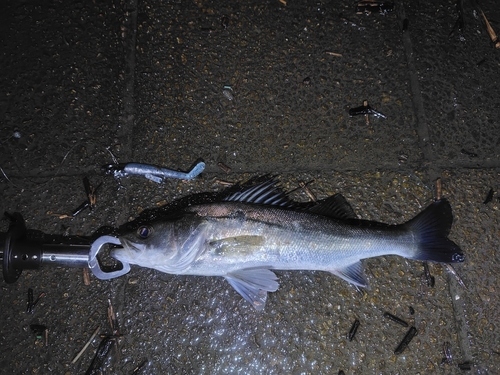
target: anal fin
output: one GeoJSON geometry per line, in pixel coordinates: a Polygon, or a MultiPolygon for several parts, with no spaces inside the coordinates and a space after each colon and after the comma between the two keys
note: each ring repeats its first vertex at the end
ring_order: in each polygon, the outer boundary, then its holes
{"type": "Polygon", "coordinates": [[[328,270],[328,271],[345,280],[350,283],[360,287],[368,288],[368,284],[365,278],[364,273],[364,269],[362,263],[359,261],[345,267],[337,269],[328,270]]]}
{"type": "Polygon", "coordinates": [[[279,286],[276,275],[271,270],[260,268],[252,268],[248,269],[244,269],[232,272],[224,277],[238,293],[251,304],[256,310],[260,311],[264,309],[267,298],[267,292],[273,292],[277,290],[279,286]]]}

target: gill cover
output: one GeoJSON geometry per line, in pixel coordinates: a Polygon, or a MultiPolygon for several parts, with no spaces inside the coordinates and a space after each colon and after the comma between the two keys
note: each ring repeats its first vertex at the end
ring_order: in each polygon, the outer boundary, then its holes
{"type": "Polygon", "coordinates": [[[123,248],[114,250],[110,255],[119,260],[145,267],[156,269],[163,272],[176,274],[180,272],[189,266],[199,255],[203,250],[206,239],[206,223],[204,219],[195,217],[191,213],[181,216],[177,215],[174,219],[155,222],[148,225],[143,225],[119,237],[123,248]]]}

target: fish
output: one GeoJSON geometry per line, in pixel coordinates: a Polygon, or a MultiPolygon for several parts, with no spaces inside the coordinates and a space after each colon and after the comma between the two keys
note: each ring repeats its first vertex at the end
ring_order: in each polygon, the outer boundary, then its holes
{"type": "Polygon", "coordinates": [[[268,292],[275,292],[279,286],[278,279],[273,270],[300,270],[327,271],[359,287],[368,287],[361,260],[380,256],[395,255],[415,260],[448,263],[464,262],[465,257],[459,246],[447,238],[454,220],[450,203],[445,199],[435,201],[415,217],[404,224],[394,225],[359,219],[346,199],[340,194],[335,194],[308,207],[291,200],[273,178],[220,196],[219,200],[189,205],[118,235],[121,246],[112,250],[110,255],[119,261],[153,269],[170,274],[201,276],[220,276],[226,279],[235,290],[257,310],[264,310],[268,292]]]}

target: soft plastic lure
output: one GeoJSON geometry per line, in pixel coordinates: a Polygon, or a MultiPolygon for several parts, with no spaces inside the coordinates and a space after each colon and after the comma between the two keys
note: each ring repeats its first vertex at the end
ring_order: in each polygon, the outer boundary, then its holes
{"type": "Polygon", "coordinates": [[[188,173],[173,170],[166,168],[148,164],[136,163],[129,163],[111,164],[103,166],[102,169],[105,174],[112,174],[118,178],[134,175],[138,175],[143,176],[157,183],[162,183],[164,179],[171,178],[190,180],[202,173],[205,168],[205,163],[202,161],[198,161],[195,165],[188,173]]]}

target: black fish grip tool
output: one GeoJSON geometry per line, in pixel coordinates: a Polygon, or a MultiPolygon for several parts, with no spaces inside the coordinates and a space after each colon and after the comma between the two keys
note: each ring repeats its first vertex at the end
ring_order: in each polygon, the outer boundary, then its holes
{"type": "Polygon", "coordinates": [[[117,270],[105,271],[99,262],[97,256],[104,245],[109,244],[120,245],[118,238],[109,235],[101,236],[94,240],[84,237],[69,237],[48,235],[38,232],[34,235],[29,236],[23,217],[20,213],[4,214],[10,221],[8,232],[0,232],[0,260],[3,264],[3,278],[8,283],[15,283],[24,269],[37,269],[46,264],[56,266],[83,268],[88,267],[97,278],[107,280],[124,275],[130,271],[130,264],[122,262],[122,268],[117,270]]]}

